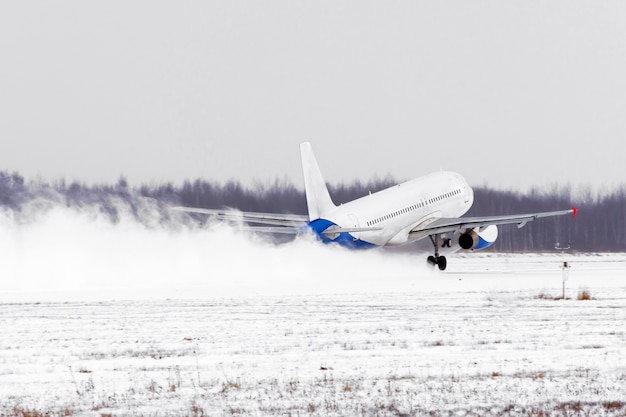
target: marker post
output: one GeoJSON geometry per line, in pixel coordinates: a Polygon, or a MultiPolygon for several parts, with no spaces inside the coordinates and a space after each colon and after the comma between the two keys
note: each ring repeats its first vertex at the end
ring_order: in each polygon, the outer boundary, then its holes
{"type": "MultiPolygon", "coordinates": [[[[568,262],[564,260],[562,260],[562,266],[561,264],[562,272],[562,299],[565,299],[565,284],[567,280],[568,282],[569,276],[569,270],[570,266],[568,262]]],[[[568,243],[567,247],[560,247],[559,243],[557,242],[555,246],[555,249],[563,251],[562,252],[562,259],[564,258],[565,250],[571,249],[569,248],[571,247],[568,243]]]]}

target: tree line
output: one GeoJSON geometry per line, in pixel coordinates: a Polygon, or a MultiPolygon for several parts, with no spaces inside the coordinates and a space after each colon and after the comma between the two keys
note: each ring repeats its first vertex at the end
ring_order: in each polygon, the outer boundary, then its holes
{"type": "MultiPolygon", "coordinates": [[[[173,214],[168,208],[177,205],[210,208],[222,208],[227,207],[248,211],[306,214],[307,209],[304,191],[287,179],[245,186],[236,181],[218,182],[199,179],[178,185],[171,183],[142,185],[138,187],[131,187],[123,176],[113,185],[89,185],[61,180],[50,183],[40,180],[26,182],[20,174],[0,171],[0,209],[12,212],[16,218],[32,214],[33,209],[43,211],[58,206],[95,209],[115,224],[125,215],[145,225],[172,224],[182,221],[179,213],[173,214]]],[[[516,225],[501,226],[497,243],[489,250],[506,252],[545,251],[554,250],[557,243],[562,247],[571,245],[572,250],[587,252],[605,251],[612,252],[626,251],[626,185],[601,195],[595,195],[588,189],[574,194],[571,187],[555,185],[548,189],[533,189],[527,192],[502,191],[483,186],[474,188],[474,204],[467,216],[518,214],[566,209],[573,205],[578,207],[578,217],[564,216],[533,221],[516,231],[516,225]]],[[[335,203],[340,204],[396,184],[394,178],[386,177],[363,182],[329,184],[329,191],[335,203]]],[[[184,221],[201,224],[206,220],[203,216],[185,215],[184,221]]]]}

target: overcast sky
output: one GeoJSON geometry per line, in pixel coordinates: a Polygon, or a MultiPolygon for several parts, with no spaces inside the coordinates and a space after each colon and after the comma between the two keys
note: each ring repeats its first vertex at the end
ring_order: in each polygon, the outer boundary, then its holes
{"type": "Polygon", "coordinates": [[[218,1],[60,1],[5,1],[0,3],[0,170],[18,171],[29,179],[39,176],[49,181],[62,178],[84,182],[115,182],[122,173],[133,184],[201,178],[224,181],[232,178],[248,184],[287,178],[298,186],[302,185],[298,143],[310,140],[327,181],[334,183],[391,175],[398,179],[409,179],[441,168],[460,172],[471,184],[518,190],[557,182],[601,188],[626,183],[626,2],[620,1],[218,1]]]}

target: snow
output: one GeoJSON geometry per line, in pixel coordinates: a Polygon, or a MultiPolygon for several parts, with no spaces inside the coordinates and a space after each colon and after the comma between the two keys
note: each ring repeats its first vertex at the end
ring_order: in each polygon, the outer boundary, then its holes
{"type": "Polygon", "coordinates": [[[114,226],[96,215],[57,208],[24,225],[0,213],[0,250],[4,255],[0,270],[0,415],[193,415],[446,415],[625,415],[626,405],[626,254],[511,254],[479,253],[451,255],[445,273],[426,268],[425,255],[380,251],[351,252],[302,238],[280,246],[220,224],[198,229],[191,227],[147,227],[125,220],[114,226]],[[563,259],[571,264],[565,299],[561,299],[563,259]],[[585,290],[592,299],[577,299],[585,290]]]}

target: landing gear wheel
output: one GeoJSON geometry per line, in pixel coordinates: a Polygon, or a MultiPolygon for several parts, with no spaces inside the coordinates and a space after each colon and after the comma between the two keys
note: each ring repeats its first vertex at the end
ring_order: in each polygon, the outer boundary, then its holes
{"type": "Polygon", "coordinates": [[[445,238],[439,235],[429,235],[430,239],[433,245],[435,253],[434,256],[429,256],[427,259],[429,264],[433,266],[437,265],[440,271],[444,271],[447,266],[447,261],[445,256],[439,256],[439,244],[443,238],[443,243],[442,247],[451,246],[450,239],[445,238]]]}
{"type": "Polygon", "coordinates": [[[435,260],[437,261],[437,265],[439,269],[439,270],[443,271],[446,269],[447,265],[447,261],[445,256],[440,256],[435,260]]]}
{"type": "Polygon", "coordinates": [[[428,264],[434,267],[434,266],[438,266],[439,270],[443,271],[444,270],[446,269],[447,265],[447,261],[445,256],[436,256],[438,257],[433,256],[429,256],[427,259],[428,264]]]}

